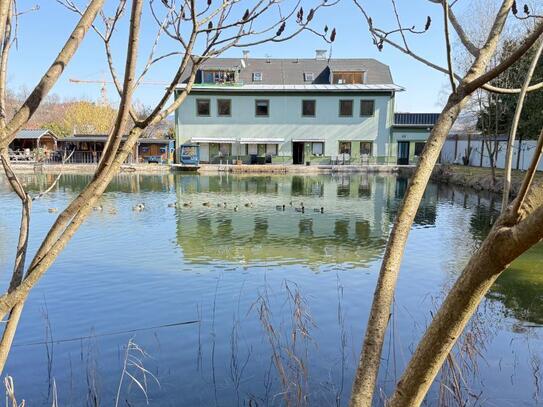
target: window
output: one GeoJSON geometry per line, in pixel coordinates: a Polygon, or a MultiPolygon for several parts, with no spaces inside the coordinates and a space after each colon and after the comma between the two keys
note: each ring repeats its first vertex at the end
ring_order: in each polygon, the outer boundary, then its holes
{"type": "Polygon", "coordinates": [[[365,155],[370,156],[372,155],[372,142],[361,142],[360,145],[360,152],[361,156],[365,155]]]}
{"type": "Polygon", "coordinates": [[[315,117],[316,113],[316,101],[314,100],[302,100],[302,116],[305,117],[315,117]]]}
{"type": "Polygon", "coordinates": [[[304,81],[307,82],[313,82],[314,80],[314,73],[312,72],[305,72],[304,75],[304,81]]]}
{"type": "Polygon", "coordinates": [[[351,154],[351,142],[339,142],[339,150],[340,154],[351,154]]]}
{"type": "Polygon", "coordinates": [[[414,154],[415,156],[419,156],[421,155],[426,143],[424,142],[416,142],[415,145],[415,149],[414,154]]]}
{"type": "Polygon", "coordinates": [[[160,154],[165,154],[167,152],[167,148],[165,147],[160,147],[159,150],[160,154]]]}
{"type": "Polygon", "coordinates": [[[361,100],[360,103],[360,116],[373,116],[374,114],[374,101],[372,100],[361,100]]]}
{"type": "Polygon", "coordinates": [[[269,116],[269,100],[256,100],[255,103],[255,115],[258,116],[269,116]]]}
{"type": "Polygon", "coordinates": [[[322,142],[313,142],[312,145],[312,154],[316,156],[322,156],[324,153],[324,143],[322,142]]]}
{"type": "Polygon", "coordinates": [[[339,115],[343,117],[349,117],[353,115],[353,100],[340,100],[339,103],[339,115]]]}
{"type": "Polygon", "coordinates": [[[210,100],[208,99],[198,99],[196,100],[197,110],[197,115],[200,116],[210,116],[210,100]]]}
{"type": "Polygon", "coordinates": [[[231,100],[229,99],[218,99],[217,102],[217,108],[218,116],[231,116],[231,100]]]}
{"type": "Polygon", "coordinates": [[[235,71],[227,71],[214,70],[210,71],[202,71],[202,83],[231,83],[235,82],[235,71]]]}
{"type": "Polygon", "coordinates": [[[266,147],[266,155],[275,156],[277,156],[278,150],[278,145],[276,144],[267,144],[266,147]]]}
{"type": "Polygon", "coordinates": [[[220,143],[219,146],[219,152],[221,156],[230,156],[231,154],[231,146],[233,145],[226,143],[220,143]]]}
{"type": "Polygon", "coordinates": [[[253,80],[254,81],[262,81],[263,76],[262,73],[263,72],[255,72],[252,74],[253,80]]]}
{"type": "Polygon", "coordinates": [[[334,71],[332,79],[333,84],[360,84],[364,83],[363,78],[364,80],[364,73],[359,71],[334,71]]]}

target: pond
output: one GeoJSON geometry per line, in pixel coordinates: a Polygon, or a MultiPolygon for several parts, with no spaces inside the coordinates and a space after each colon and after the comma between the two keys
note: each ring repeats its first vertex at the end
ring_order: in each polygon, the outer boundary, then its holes
{"type": "MultiPolygon", "coordinates": [[[[17,396],[32,406],[50,406],[55,396],[61,406],[102,405],[140,405],[183,406],[347,405],[350,390],[374,288],[387,237],[408,181],[395,175],[254,176],[154,175],[119,175],[101,199],[101,210],[95,210],[29,297],[4,374],[13,376],[17,396]],[[139,203],[146,205],[143,211],[132,210],[139,203]]],[[[455,352],[454,365],[458,370],[443,370],[428,395],[427,405],[537,405],[540,401],[543,311],[543,249],[539,245],[513,264],[490,291],[455,352]]],[[[473,251],[488,232],[499,211],[499,197],[431,183],[427,189],[406,248],[385,350],[376,405],[391,391],[431,315],[473,251]]],[[[63,209],[91,178],[83,175],[63,175],[54,190],[34,203],[30,247],[32,254],[56,217],[49,208],[63,209]]],[[[11,275],[20,207],[4,178],[0,178],[0,279],[5,288],[11,275]]],[[[21,176],[32,194],[46,189],[55,175],[21,176]]]]}

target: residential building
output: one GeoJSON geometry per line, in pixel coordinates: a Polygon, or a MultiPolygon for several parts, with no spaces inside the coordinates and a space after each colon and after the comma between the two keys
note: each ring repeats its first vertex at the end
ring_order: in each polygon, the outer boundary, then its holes
{"type": "MultiPolygon", "coordinates": [[[[238,161],[249,163],[321,164],[340,163],[360,164],[371,163],[413,163],[419,145],[405,145],[406,141],[416,143],[425,141],[433,123],[422,123],[419,118],[411,118],[413,123],[395,123],[395,95],[404,89],[395,84],[388,66],[374,59],[329,59],[319,50],[314,59],[292,59],[250,58],[246,52],[243,58],[220,58],[210,59],[202,65],[197,74],[196,82],[186,100],[176,111],[176,132],[177,148],[184,144],[198,144],[200,148],[200,161],[206,163],[219,163],[238,161]]],[[[186,77],[179,86],[176,95],[186,86],[186,77]]]]}

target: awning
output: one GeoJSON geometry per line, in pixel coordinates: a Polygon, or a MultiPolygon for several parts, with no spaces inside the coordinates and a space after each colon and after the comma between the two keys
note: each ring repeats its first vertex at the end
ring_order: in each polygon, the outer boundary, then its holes
{"type": "Polygon", "coordinates": [[[284,139],[280,138],[243,138],[241,139],[240,140],[240,144],[280,144],[284,142],[284,139]]]}
{"type": "Polygon", "coordinates": [[[231,144],[236,143],[236,139],[232,138],[209,137],[208,137],[192,137],[190,142],[197,143],[220,143],[231,144]]]}
{"type": "Polygon", "coordinates": [[[296,142],[325,142],[325,140],[323,139],[294,139],[291,141],[296,142]]]}

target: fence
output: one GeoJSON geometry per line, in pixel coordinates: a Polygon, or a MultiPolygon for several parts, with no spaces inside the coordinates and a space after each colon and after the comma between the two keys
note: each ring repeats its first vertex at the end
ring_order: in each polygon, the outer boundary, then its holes
{"type": "MultiPolygon", "coordinates": [[[[478,167],[485,167],[490,168],[490,155],[483,139],[447,139],[443,147],[441,155],[441,163],[446,164],[461,164],[478,167]]],[[[514,145],[513,152],[513,169],[526,170],[530,164],[535,151],[537,141],[533,140],[528,140],[520,142],[517,140],[514,145]]],[[[497,168],[504,168],[507,145],[507,140],[502,140],[498,141],[488,141],[490,144],[490,150],[494,152],[494,160],[497,168]]],[[[543,161],[540,161],[538,168],[539,171],[543,171],[543,161]]]]}

